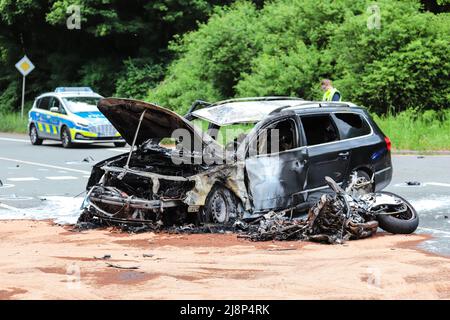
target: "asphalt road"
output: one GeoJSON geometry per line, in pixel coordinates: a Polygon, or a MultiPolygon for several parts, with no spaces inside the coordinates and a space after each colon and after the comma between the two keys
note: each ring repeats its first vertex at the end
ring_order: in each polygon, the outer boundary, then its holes
{"type": "Polygon", "coordinates": [[[0,135],[0,179],[2,183],[0,187],[0,219],[13,217],[34,218],[52,218],[58,216],[57,212],[62,212],[60,222],[75,222],[83,196],[79,194],[84,191],[90,174],[92,165],[103,159],[128,151],[128,148],[115,148],[113,144],[80,145],[70,149],[65,149],[56,141],[46,141],[40,146],[31,145],[26,135],[5,134],[0,135]]]}
{"type": "MultiPolygon", "coordinates": [[[[0,179],[2,183],[0,187],[0,219],[15,218],[56,218],[63,222],[75,222],[79,212],[79,207],[84,197],[78,195],[84,191],[91,169],[92,165],[101,160],[128,151],[128,148],[115,148],[112,144],[84,145],[71,149],[65,149],[57,142],[47,141],[41,146],[32,146],[25,135],[2,134],[0,136],[0,179]]],[[[394,176],[392,182],[387,190],[403,196],[411,202],[417,210],[421,220],[418,232],[432,234],[435,238],[423,244],[426,249],[450,255],[450,156],[415,156],[398,155],[393,157],[394,176]],[[417,186],[409,186],[405,184],[409,181],[416,181],[421,184],[417,186]]]]}

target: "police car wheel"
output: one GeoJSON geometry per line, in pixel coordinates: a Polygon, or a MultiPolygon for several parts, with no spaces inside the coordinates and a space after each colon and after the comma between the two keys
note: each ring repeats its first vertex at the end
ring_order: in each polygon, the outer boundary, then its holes
{"type": "Polygon", "coordinates": [[[65,148],[69,148],[73,146],[73,143],[72,143],[69,129],[66,127],[64,127],[61,134],[61,138],[62,146],[65,148]]]}
{"type": "Polygon", "coordinates": [[[29,137],[30,135],[30,140],[33,146],[34,145],[41,145],[43,143],[43,139],[40,139],[38,135],[38,132],[35,126],[33,125],[31,125],[30,130],[29,137]]]}

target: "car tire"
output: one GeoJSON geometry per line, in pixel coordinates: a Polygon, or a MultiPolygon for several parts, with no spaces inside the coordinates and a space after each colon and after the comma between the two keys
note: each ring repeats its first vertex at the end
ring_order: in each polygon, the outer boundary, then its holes
{"type": "Polygon", "coordinates": [[[63,127],[61,133],[61,142],[63,147],[66,148],[71,148],[73,145],[71,138],[70,130],[66,127],[63,127]]]}
{"type": "Polygon", "coordinates": [[[230,190],[225,187],[221,185],[215,185],[210,192],[206,200],[204,208],[201,212],[202,216],[202,222],[210,223],[214,223],[221,224],[229,226],[233,224],[237,218],[241,217],[243,211],[240,202],[234,194],[230,190]]]}
{"type": "MultiPolygon", "coordinates": [[[[367,172],[362,170],[358,170],[357,173],[357,177],[359,178],[363,178],[367,181],[370,181],[371,179],[371,177],[367,172]]],[[[373,192],[375,190],[374,185],[372,182],[368,187],[367,190],[369,192],[373,192]]]]}
{"type": "Polygon", "coordinates": [[[39,138],[38,133],[38,131],[35,125],[33,123],[30,127],[29,135],[31,144],[34,145],[42,145],[43,141],[43,139],[39,138]]]}
{"type": "MultiPolygon", "coordinates": [[[[357,176],[358,178],[362,178],[366,180],[366,181],[370,181],[371,177],[366,171],[362,170],[356,170],[357,176]]],[[[365,189],[364,187],[364,192],[368,193],[373,192],[375,191],[374,183],[370,183],[365,189]]],[[[351,176],[350,175],[347,179],[346,183],[344,185],[343,189],[345,190],[349,184],[351,180],[351,176]]],[[[352,171],[352,175],[354,172],[356,171],[352,171]]]]}
{"type": "Polygon", "coordinates": [[[125,147],[126,143],[127,142],[114,142],[114,146],[117,147],[125,147]]]}
{"type": "Polygon", "coordinates": [[[419,224],[419,218],[417,213],[413,206],[405,199],[399,195],[384,191],[380,192],[381,193],[394,196],[399,198],[406,204],[407,208],[407,214],[410,216],[403,217],[401,218],[394,215],[377,215],[377,219],[379,223],[379,227],[384,230],[390,233],[397,234],[410,234],[414,232],[417,228],[419,224]]]}

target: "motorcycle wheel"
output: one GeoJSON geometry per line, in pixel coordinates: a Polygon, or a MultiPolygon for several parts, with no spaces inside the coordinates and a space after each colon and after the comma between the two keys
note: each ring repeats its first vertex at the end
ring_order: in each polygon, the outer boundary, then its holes
{"type": "Polygon", "coordinates": [[[396,197],[400,199],[406,204],[407,210],[404,212],[398,214],[388,215],[382,215],[384,214],[377,215],[377,219],[379,223],[379,227],[384,230],[391,233],[396,234],[409,234],[414,232],[417,228],[419,224],[419,218],[416,211],[413,207],[407,200],[400,196],[389,192],[378,192],[396,197]]]}

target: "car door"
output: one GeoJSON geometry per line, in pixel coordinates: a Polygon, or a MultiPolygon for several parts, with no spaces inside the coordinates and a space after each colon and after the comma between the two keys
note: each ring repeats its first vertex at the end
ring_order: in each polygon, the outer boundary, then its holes
{"type": "Polygon", "coordinates": [[[57,97],[52,97],[50,101],[50,117],[48,121],[49,122],[50,130],[50,136],[54,139],[58,139],[60,138],[61,116],[65,111],[61,103],[57,97]]]}
{"type": "Polygon", "coordinates": [[[277,120],[271,123],[259,130],[255,138],[250,143],[249,150],[257,150],[256,154],[249,153],[245,161],[245,167],[247,188],[251,198],[254,212],[259,212],[277,209],[283,209],[295,205],[299,198],[294,196],[300,190],[304,183],[306,171],[305,166],[307,158],[306,148],[300,146],[298,119],[294,116],[277,120]],[[268,145],[269,140],[272,145],[264,150],[264,144],[268,145]]]}
{"type": "Polygon", "coordinates": [[[46,96],[37,101],[37,108],[36,113],[38,133],[39,137],[44,138],[51,138],[50,133],[50,128],[49,123],[50,117],[51,117],[49,113],[51,97],[50,96],[46,96]]]}
{"type": "Polygon", "coordinates": [[[328,187],[324,179],[327,175],[339,183],[342,183],[346,176],[350,157],[351,150],[343,149],[344,144],[340,143],[340,137],[339,132],[333,119],[329,113],[316,113],[318,114],[302,115],[300,117],[305,137],[305,141],[308,151],[308,165],[305,184],[304,188],[302,192],[307,198],[313,201],[318,196],[328,187]]]}

